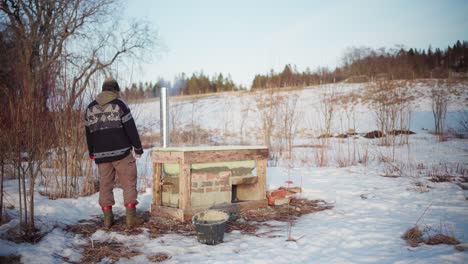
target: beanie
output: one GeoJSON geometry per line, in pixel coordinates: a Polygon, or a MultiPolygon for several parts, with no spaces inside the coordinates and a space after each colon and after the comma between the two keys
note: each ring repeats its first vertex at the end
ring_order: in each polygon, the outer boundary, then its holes
{"type": "Polygon", "coordinates": [[[120,88],[116,80],[111,77],[108,77],[104,82],[102,86],[102,91],[120,91],[120,88]]]}

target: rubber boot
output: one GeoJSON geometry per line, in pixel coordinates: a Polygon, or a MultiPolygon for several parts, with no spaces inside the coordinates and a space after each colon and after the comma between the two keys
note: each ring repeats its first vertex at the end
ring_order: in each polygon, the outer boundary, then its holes
{"type": "Polygon", "coordinates": [[[104,206],[106,207],[102,207],[103,212],[104,216],[104,229],[105,229],[109,230],[112,226],[114,222],[114,218],[112,210],[112,206],[104,206]]]}
{"type": "Polygon", "coordinates": [[[143,220],[137,218],[136,211],[136,205],[134,204],[127,204],[125,205],[126,209],[126,223],[128,228],[132,228],[140,225],[143,224],[143,220]]]}

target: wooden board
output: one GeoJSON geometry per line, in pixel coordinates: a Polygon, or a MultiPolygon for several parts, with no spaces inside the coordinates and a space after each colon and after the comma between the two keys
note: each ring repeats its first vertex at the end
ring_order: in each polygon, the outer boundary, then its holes
{"type": "Polygon", "coordinates": [[[160,163],[153,163],[153,201],[152,203],[156,205],[161,205],[162,201],[161,200],[161,182],[162,164],[160,163]]]}
{"type": "Polygon", "coordinates": [[[259,196],[258,195],[258,200],[261,200],[266,198],[266,187],[267,167],[267,160],[261,159],[263,160],[257,160],[257,174],[258,180],[256,188],[259,196]]]}
{"type": "Polygon", "coordinates": [[[184,163],[196,163],[211,162],[232,161],[255,160],[264,159],[268,159],[268,149],[247,149],[243,150],[228,150],[206,151],[192,151],[184,152],[184,163]]]}
{"type": "Polygon", "coordinates": [[[181,162],[179,164],[180,167],[179,172],[179,208],[184,210],[190,208],[191,204],[191,173],[190,164],[185,164],[181,162]]]}
{"type": "Polygon", "coordinates": [[[152,154],[152,161],[158,163],[177,163],[183,160],[184,156],[183,152],[177,151],[172,152],[166,151],[153,151],[152,154]]]}

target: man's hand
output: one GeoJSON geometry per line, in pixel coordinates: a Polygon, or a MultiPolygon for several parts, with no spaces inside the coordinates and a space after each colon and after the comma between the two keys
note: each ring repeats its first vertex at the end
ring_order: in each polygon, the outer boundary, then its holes
{"type": "Polygon", "coordinates": [[[135,158],[137,159],[141,158],[141,155],[139,154],[135,154],[135,158]]]}

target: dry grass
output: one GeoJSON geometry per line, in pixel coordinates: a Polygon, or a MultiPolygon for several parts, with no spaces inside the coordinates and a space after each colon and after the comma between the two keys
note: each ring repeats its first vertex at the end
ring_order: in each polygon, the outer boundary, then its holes
{"type": "Polygon", "coordinates": [[[420,181],[416,181],[411,183],[415,186],[407,188],[407,190],[410,190],[415,191],[419,193],[424,193],[429,192],[429,191],[432,187],[420,181]]]}
{"type": "Polygon", "coordinates": [[[454,178],[453,176],[447,175],[432,175],[429,181],[436,183],[447,182],[452,182],[454,178]]]}
{"type": "MultiPolygon", "coordinates": [[[[141,234],[144,228],[148,229],[151,238],[156,238],[163,234],[176,233],[190,236],[195,235],[193,227],[190,223],[182,223],[158,217],[150,217],[149,213],[145,212],[139,216],[145,221],[141,228],[127,229],[125,222],[125,216],[116,217],[115,222],[110,231],[129,236],[141,234]]],[[[128,259],[143,253],[136,250],[140,245],[127,246],[121,243],[113,241],[107,242],[95,242],[91,241],[83,247],[83,257],[80,263],[95,263],[107,258],[114,262],[126,257],[128,259]]],[[[90,238],[96,231],[102,228],[103,224],[101,216],[99,219],[84,220],[75,225],[70,225],[65,228],[65,231],[80,235],[86,238],[90,238]]],[[[165,253],[157,253],[147,257],[150,262],[161,262],[172,257],[165,253]]]]}
{"type": "Polygon", "coordinates": [[[416,247],[422,242],[424,242],[423,237],[422,239],[423,234],[422,232],[417,225],[416,225],[405,231],[406,232],[402,235],[402,239],[404,239],[407,243],[409,245],[412,247],[416,247]]]}
{"type": "Polygon", "coordinates": [[[158,133],[145,133],[141,135],[141,143],[144,149],[155,147],[153,146],[159,145],[160,139],[160,134],[158,133]]]}
{"type": "Polygon", "coordinates": [[[289,221],[292,219],[296,219],[304,214],[308,214],[317,212],[333,208],[333,206],[329,204],[322,200],[293,199],[292,198],[288,205],[276,206],[269,207],[256,210],[252,210],[241,214],[241,215],[245,220],[250,221],[262,222],[274,220],[279,221],[289,221]]]}
{"type": "Polygon", "coordinates": [[[151,262],[162,262],[171,258],[171,256],[165,253],[161,252],[157,253],[147,257],[147,259],[151,262]]]}
{"type": "Polygon", "coordinates": [[[328,152],[327,148],[319,148],[315,150],[314,157],[315,165],[318,167],[323,167],[328,166],[329,162],[328,156],[328,152]]]}
{"type": "Polygon", "coordinates": [[[376,138],[380,138],[385,136],[384,132],[383,131],[375,130],[373,131],[368,132],[362,137],[370,139],[376,138]]]}
{"type": "Polygon", "coordinates": [[[11,241],[18,244],[23,243],[28,243],[35,244],[40,242],[48,233],[49,232],[42,232],[38,230],[37,229],[29,232],[27,232],[24,230],[19,230],[18,226],[14,226],[1,235],[0,238],[3,239],[11,241]]]}
{"type": "MultiPolygon", "coordinates": [[[[148,211],[138,216],[144,220],[142,227],[148,229],[152,239],[164,234],[174,233],[188,235],[194,235],[195,233],[191,224],[174,221],[160,217],[151,217],[148,211]]],[[[80,221],[80,223],[75,225],[68,225],[65,229],[65,231],[80,235],[84,237],[88,238],[103,226],[103,220],[101,216],[97,219],[85,220],[80,221]]],[[[137,235],[143,232],[141,228],[127,229],[125,221],[125,216],[115,216],[114,224],[110,231],[125,235],[137,235]]]]}
{"type": "Polygon", "coordinates": [[[217,135],[216,131],[212,131],[204,128],[197,124],[192,126],[188,125],[183,128],[180,128],[176,130],[174,129],[170,131],[170,142],[172,146],[196,145],[205,144],[211,145],[215,143],[212,141],[213,135],[217,135]]]}
{"type": "Polygon", "coordinates": [[[417,224],[407,230],[401,237],[412,247],[416,247],[422,243],[429,245],[447,244],[448,245],[456,245],[460,244],[460,241],[456,239],[453,235],[450,235],[439,233],[432,235],[426,235],[429,231],[425,229],[425,231],[421,231],[417,224]],[[422,238],[425,232],[427,239],[422,238]]]}
{"type": "Polygon", "coordinates": [[[110,259],[113,262],[117,261],[123,258],[129,259],[135,256],[141,255],[143,253],[138,251],[132,247],[126,246],[122,243],[113,241],[111,242],[95,243],[91,243],[91,247],[85,247],[83,251],[83,258],[81,259],[81,263],[96,263],[106,258],[110,259]]]}
{"type": "Polygon", "coordinates": [[[226,226],[226,233],[230,233],[233,231],[239,231],[243,234],[249,234],[254,235],[256,232],[258,228],[258,224],[255,224],[247,222],[235,221],[230,221],[232,222],[228,222],[226,226]]]}
{"type": "Polygon", "coordinates": [[[460,244],[459,240],[452,236],[441,234],[435,234],[437,235],[430,236],[425,243],[429,245],[435,245],[442,244],[455,245],[460,244]]]}
{"type": "MultiPolygon", "coordinates": [[[[277,206],[248,211],[240,214],[240,219],[228,222],[226,228],[227,233],[237,230],[243,234],[254,235],[260,237],[271,238],[281,236],[275,233],[282,231],[279,227],[274,226],[264,222],[273,220],[289,222],[293,221],[302,215],[330,209],[334,206],[319,200],[292,199],[289,205],[277,206]],[[265,226],[269,228],[266,232],[258,233],[257,232],[259,226],[265,226]]],[[[145,221],[141,228],[126,229],[125,216],[115,217],[115,222],[110,231],[125,235],[135,235],[143,233],[143,228],[147,230],[151,239],[157,238],[164,234],[174,233],[186,236],[195,236],[196,233],[193,226],[190,222],[184,223],[160,217],[151,216],[147,211],[139,216],[145,221]]],[[[89,243],[83,247],[83,257],[79,263],[95,263],[107,259],[112,263],[122,259],[128,259],[143,254],[137,249],[142,245],[126,245],[120,242],[113,241],[101,242],[96,242],[89,239],[89,243]]],[[[96,231],[102,228],[103,224],[102,216],[96,219],[84,220],[75,225],[70,225],[65,228],[65,231],[80,235],[86,238],[90,238],[96,231]]],[[[147,256],[148,262],[161,262],[171,258],[167,253],[160,252],[147,256]]],[[[65,262],[70,262],[67,258],[57,255],[55,256],[65,262]]]]}

